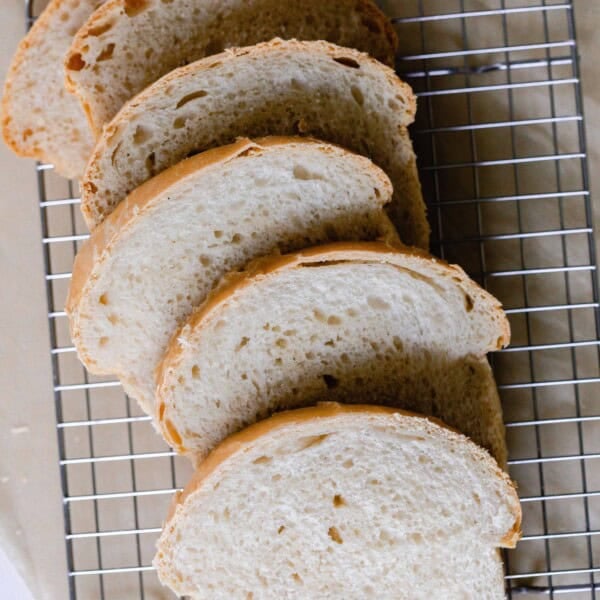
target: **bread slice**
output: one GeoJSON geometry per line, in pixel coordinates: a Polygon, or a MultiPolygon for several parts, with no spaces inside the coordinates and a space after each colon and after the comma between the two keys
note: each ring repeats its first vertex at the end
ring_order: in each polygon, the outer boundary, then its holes
{"type": "Polygon", "coordinates": [[[429,230],[411,143],[405,127],[414,119],[415,100],[410,87],[400,81],[392,70],[357,51],[322,42],[274,41],[256,46],[231,50],[176,70],[149,87],[124,107],[102,134],[87,169],[83,184],[82,209],[88,225],[93,229],[131,191],[146,180],[192,153],[231,142],[238,136],[309,134],[368,156],[389,174],[394,188],[392,217],[404,242],[427,246],[429,230]]]}
{"type": "Polygon", "coordinates": [[[502,565],[497,547],[514,547],[520,535],[521,510],[515,488],[486,452],[456,432],[418,415],[371,406],[344,407],[333,403],[284,413],[250,427],[222,443],[198,469],[189,485],[175,500],[158,543],[154,562],[160,579],[177,594],[194,600],[220,598],[245,600],[249,598],[339,598],[359,600],[367,598],[475,600],[501,600],[504,596],[502,565]]]}
{"type": "Polygon", "coordinates": [[[232,145],[201,153],[156,176],[136,190],[95,230],[76,258],[67,306],[74,343],[84,364],[95,374],[118,374],[127,392],[139,401],[146,412],[154,413],[154,371],[174,331],[226,272],[242,268],[252,259],[278,249],[286,251],[334,239],[361,240],[396,235],[382,207],[391,200],[392,190],[388,177],[369,160],[332,145],[305,138],[267,138],[253,142],[244,138],[232,145]]]}
{"type": "Polygon", "coordinates": [[[51,0],[26,36],[21,42],[9,69],[3,93],[2,108],[2,131],[5,142],[16,154],[53,164],[58,173],[69,178],[80,178],[93,149],[93,138],[79,101],[65,89],[63,60],[76,32],[103,0],[51,0]]]}
{"type": "Polygon", "coordinates": [[[422,252],[376,243],[338,243],[260,260],[249,266],[247,272],[232,274],[175,334],[157,371],[157,395],[160,425],[166,440],[179,452],[199,461],[225,437],[277,410],[306,406],[326,397],[336,401],[385,404],[436,416],[489,449],[502,464],[506,457],[501,410],[489,368],[484,359],[487,352],[503,347],[509,340],[509,325],[498,301],[470,280],[458,266],[449,265],[422,252]]]}
{"type": "Polygon", "coordinates": [[[283,2],[277,0],[179,0],[172,2],[153,0],[110,0],[92,16],[76,35],[65,62],[68,87],[79,97],[86,110],[93,130],[99,135],[103,125],[110,121],[126,101],[171,70],[199,59],[221,52],[227,47],[246,46],[269,40],[276,36],[306,40],[325,40],[364,51],[393,67],[398,38],[390,22],[371,0],[304,0],[300,2],[283,2]]]}

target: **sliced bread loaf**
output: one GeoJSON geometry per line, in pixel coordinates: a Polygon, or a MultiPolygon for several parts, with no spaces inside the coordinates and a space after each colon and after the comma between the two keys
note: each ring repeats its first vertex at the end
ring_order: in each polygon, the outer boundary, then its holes
{"type": "Polygon", "coordinates": [[[154,562],[160,579],[178,594],[194,600],[211,599],[315,598],[426,600],[433,598],[452,600],[500,600],[504,598],[503,572],[498,547],[514,547],[520,535],[521,510],[515,488],[486,452],[461,435],[435,422],[414,414],[369,406],[345,407],[330,403],[281,414],[251,427],[225,441],[202,464],[183,493],[176,498],[159,541],[154,562]]]}
{"type": "Polygon", "coordinates": [[[93,149],[93,138],[79,101],[65,89],[63,60],[76,32],[103,0],[51,0],[19,46],[8,72],[2,99],[2,131],[5,142],[16,154],[54,164],[57,173],[69,178],[80,178],[93,149]]]}
{"type": "Polygon", "coordinates": [[[76,35],[65,62],[68,87],[81,99],[94,131],[99,135],[104,124],[108,123],[126,101],[171,70],[233,46],[246,46],[269,40],[276,36],[306,40],[325,40],[364,51],[393,67],[397,40],[395,31],[385,16],[371,0],[304,0],[300,2],[283,2],[279,0],[149,0],[110,0],[92,16],[76,35]]]}
{"type": "Polygon", "coordinates": [[[82,190],[82,210],[90,228],[97,226],[129,192],[154,175],[193,153],[233,141],[238,136],[309,134],[368,156],[389,174],[395,189],[391,216],[404,242],[427,247],[429,230],[411,143],[405,127],[414,119],[415,100],[410,87],[400,81],[393,71],[358,51],[322,42],[274,41],[256,46],[231,50],[173,71],[145,90],[128,103],[104,130],[87,168],[82,190]]]}
{"type": "Polygon", "coordinates": [[[286,251],[325,241],[370,239],[396,235],[382,207],[391,200],[392,186],[384,173],[367,159],[334,146],[305,138],[268,138],[254,142],[244,138],[232,145],[201,153],[156,176],[136,190],[95,230],[76,258],[67,306],[73,339],[82,361],[93,374],[118,374],[127,392],[138,400],[146,412],[154,413],[154,371],[173,332],[226,272],[242,268],[252,259],[278,249],[286,251]]]}
{"type": "Polygon", "coordinates": [[[257,261],[244,273],[232,274],[192,316],[172,340],[157,373],[160,426],[166,439],[178,451],[200,460],[224,438],[276,410],[305,406],[326,396],[334,400],[376,403],[411,409],[441,418],[490,450],[502,464],[506,458],[501,410],[485,354],[504,346],[509,340],[509,325],[499,303],[467,277],[461,269],[411,249],[394,248],[382,243],[339,243],[257,261]]]}

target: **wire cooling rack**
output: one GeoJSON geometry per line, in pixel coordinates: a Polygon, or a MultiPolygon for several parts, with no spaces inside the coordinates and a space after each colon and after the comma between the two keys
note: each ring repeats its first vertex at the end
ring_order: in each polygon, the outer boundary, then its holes
{"type": "MultiPolygon", "coordinates": [[[[505,553],[509,597],[563,597],[592,600],[600,587],[600,391],[597,285],[579,77],[572,2],[546,0],[390,0],[381,4],[395,23],[402,45],[397,67],[419,95],[418,121],[412,129],[434,233],[433,251],[460,265],[504,302],[513,328],[513,347],[492,357],[507,421],[511,476],[518,482],[524,513],[524,536],[517,550],[505,553]]],[[[160,587],[151,566],[155,541],[173,491],[186,483],[190,468],[164,446],[146,418],[114,381],[92,377],[80,365],[70,341],[63,307],[74,253],[87,236],[73,186],[54,174],[50,164],[37,166],[49,312],[50,334],[71,598],[169,598],[168,592],[160,587]]],[[[36,18],[30,2],[26,5],[29,25],[36,18]]]]}

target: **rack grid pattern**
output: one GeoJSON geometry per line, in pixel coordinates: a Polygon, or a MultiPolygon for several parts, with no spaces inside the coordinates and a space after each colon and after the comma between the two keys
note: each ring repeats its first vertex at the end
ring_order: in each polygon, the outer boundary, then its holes
{"type": "MultiPolygon", "coordinates": [[[[510,454],[510,473],[518,483],[524,512],[524,536],[517,550],[505,553],[509,597],[594,599],[600,588],[600,422],[599,303],[579,74],[572,2],[558,0],[388,0],[380,3],[394,21],[402,44],[397,69],[419,96],[418,120],[412,130],[434,234],[433,252],[457,264],[504,302],[513,330],[513,346],[491,357],[504,405],[510,454]]],[[[147,417],[124,394],[117,381],[90,376],[77,361],[63,309],[73,257],[87,235],[74,186],[54,174],[51,164],[37,165],[50,334],[71,598],[170,598],[159,585],[151,565],[155,541],[173,491],[185,485],[190,469],[156,437],[147,417]]],[[[25,0],[28,25],[36,18],[31,0],[25,0]]]]}

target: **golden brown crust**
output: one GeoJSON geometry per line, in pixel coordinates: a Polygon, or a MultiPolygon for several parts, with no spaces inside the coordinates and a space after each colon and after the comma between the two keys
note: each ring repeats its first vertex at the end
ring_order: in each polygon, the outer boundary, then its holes
{"type": "MultiPolygon", "coordinates": [[[[267,256],[251,262],[243,272],[232,273],[223,278],[221,285],[214,290],[203,304],[194,311],[188,320],[173,336],[161,361],[156,367],[156,379],[159,390],[165,379],[169,365],[176,363],[184,349],[179,339],[183,331],[199,328],[222,303],[244,288],[267,276],[278,272],[300,268],[307,264],[339,262],[379,262],[405,267],[399,263],[407,256],[429,262],[447,271],[446,275],[454,278],[474,296],[478,296],[490,304],[490,311],[495,312],[501,319],[501,333],[497,342],[503,346],[507,345],[510,339],[510,326],[499,301],[472,281],[461,268],[434,257],[423,250],[389,242],[338,242],[309,248],[295,253],[267,256]]],[[[184,453],[186,449],[173,443],[173,438],[161,426],[168,421],[163,409],[158,411],[164,416],[158,420],[167,441],[173,445],[178,451],[184,453]]],[[[159,400],[159,409],[163,406],[159,400]]]]}
{"type": "Polygon", "coordinates": [[[498,543],[501,547],[513,547],[520,537],[521,511],[520,503],[514,485],[506,473],[500,468],[489,454],[460,433],[437,419],[401,409],[370,405],[344,405],[332,402],[324,402],[315,406],[282,412],[248,427],[242,431],[232,435],[216,447],[198,467],[184,490],[175,494],[165,521],[164,530],[168,527],[169,523],[176,515],[177,507],[183,504],[187,498],[201,487],[208,477],[233,455],[251,446],[254,441],[280,428],[301,424],[317,419],[327,419],[346,414],[379,415],[400,415],[406,417],[416,417],[440,429],[443,435],[470,445],[475,459],[487,462],[491,471],[507,485],[507,492],[510,496],[510,502],[515,520],[511,528],[498,543]]]}

